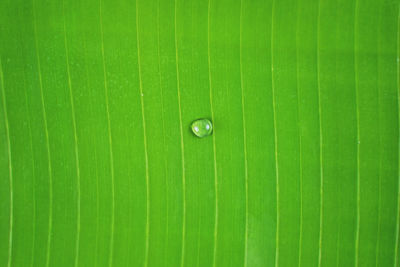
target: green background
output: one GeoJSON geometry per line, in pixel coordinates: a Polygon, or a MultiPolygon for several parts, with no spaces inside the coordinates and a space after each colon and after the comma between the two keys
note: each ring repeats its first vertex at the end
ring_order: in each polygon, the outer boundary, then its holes
{"type": "Polygon", "coordinates": [[[0,0],[0,266],[170,266],[174,267],[273,266],[400,266],[399,235],[399,0],[135,0],[0,0]],[[207,118],[213,121],[214,135],[200,139],[190,132],[190,123],[197,118],[207,118]]]}

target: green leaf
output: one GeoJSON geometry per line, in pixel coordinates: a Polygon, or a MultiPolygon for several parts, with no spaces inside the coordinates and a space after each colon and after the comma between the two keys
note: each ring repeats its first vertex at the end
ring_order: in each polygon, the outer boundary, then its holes
{"type": "Polygon", "coordinates": [[[400,4],[397,0],[137,0],[2,0],[0,6],[0,266],[121,266],[170,267],[279,266],[400,266],[399,238],[400,196],[399,170],[400,4]],[[192,122],[200,118],[208,118],[212,123],[212,135],[198,139],[191,130],[192,122]]]}

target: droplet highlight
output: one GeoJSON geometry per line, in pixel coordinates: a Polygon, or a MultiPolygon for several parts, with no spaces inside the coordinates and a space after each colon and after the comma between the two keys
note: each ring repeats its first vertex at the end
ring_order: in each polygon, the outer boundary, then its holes
{"type": "Polygon", "coordinates": [[[211,135],[213,129],[211,121],[207,119],[200,119],[193,121],[191,127],[192,131],[197,137],[202,138],[211,135]]]}

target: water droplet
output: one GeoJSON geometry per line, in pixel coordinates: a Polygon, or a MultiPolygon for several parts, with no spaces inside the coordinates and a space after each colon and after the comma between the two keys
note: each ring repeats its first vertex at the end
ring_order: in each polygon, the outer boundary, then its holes
{"type": "Polygon", "coordinates": [[[213,129],[211,121],[210,121],[207,119],[198,119],[193,122],[191,126],[193,133],[200,138],[208,136],[212,134],[212,129],[213,129]]]}

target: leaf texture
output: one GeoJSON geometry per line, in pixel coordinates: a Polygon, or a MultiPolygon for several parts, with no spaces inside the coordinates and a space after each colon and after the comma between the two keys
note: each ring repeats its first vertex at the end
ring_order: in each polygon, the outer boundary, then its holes
{"type": "Polygon", "coordinates": [[[399,166],[400,4],[398,0],[146,0],[14,0],[2,0],[0,6],[0,266],[142,266],[146,267],[301,266],[400,266],[400,171],[399,166]],[[190,124],[201,117],[213,122],[213,135],[199,139],[191,132],[190,124]]]}

